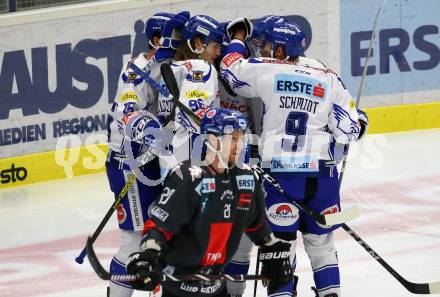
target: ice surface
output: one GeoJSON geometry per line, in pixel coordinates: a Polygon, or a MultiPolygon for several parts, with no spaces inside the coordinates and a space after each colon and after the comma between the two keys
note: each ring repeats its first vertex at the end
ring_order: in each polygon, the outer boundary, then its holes
{"type": "MultiPolygon", "coordinates": [[[[440,281],[440,130],[425,130],[412,132],[369,136],[363,141],[352,146],[342,189],[342,207],[357,204],[364,209],[363,215],[349,225],[393,267],[403,276],[413,282],[440,281]]],[[[51,297],[106,296],[106,283],[98,279],[87,262],[80,266],[74,260],[82,248],[87,235],[93,232],[112,203],[112,197],[105,174],[96,174],[0,191],[0,297],[21,297],[44,296],[51,297]]],[[[393,297],[414,296],[403,287],[350,237],[341,229],[336,232],[336,242],[340,263],[343,296],[354,297],[380,296],[393,297]]],[[[117,219],[113,217],[96,243],[96,250],[103,263],[108,263],[118,244],[117,219]]],[[[313,284],[310,265],[300,240],[297,250],[298,260],[297,273],[300,279],[298,290],[300,296],[314,296],[310,288],[313,284]]],[[[249,281],[245,296],[253,295],[253,283],[249,281]]],[[[258,296],[267,296],[260,283],[258,296]]],[[[146,292],[136,292],[133,296],[146,296],[146,292]]],[[[256,266],[252,263],[251,272],[256,266]]]]}

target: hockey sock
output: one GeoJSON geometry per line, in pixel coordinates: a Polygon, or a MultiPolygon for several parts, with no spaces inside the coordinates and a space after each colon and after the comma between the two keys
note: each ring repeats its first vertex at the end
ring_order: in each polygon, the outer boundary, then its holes
{"type": "MultiPolygon", "coordinates": [[[[225,274],[232,274],[230,275],[239,274],[248,274],[250,264],[251,263],[247,262],[229,261],[224,271],[225,274]]],[[[228,294],[238,295],[242,295],[244,292],[246,286],[246,282],[236,282],[228,281],[226,282],[227,290],[228,294]]]]}
{"type": "MultiPolygon", "coordinates": [[[[110,288],[110,292],[109,297],[131,297],[133,293],[133,290],[129,284],[129,283],[125,282],[115,281],[111,281],[109,286],[110,288]]],[[[121,262],[115,257],[114,257],[111,262],[110,267],[110,273],[113,274],[127,274],[125,265],[121,262]]]]}

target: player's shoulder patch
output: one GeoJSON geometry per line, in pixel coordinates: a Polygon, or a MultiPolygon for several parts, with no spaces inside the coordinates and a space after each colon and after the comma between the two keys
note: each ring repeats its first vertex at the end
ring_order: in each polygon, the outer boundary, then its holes
{"type": "Polygon", "coordinates": [[[254,177],[252,173],[247,174],[237,175],[236,178],[237,186],[239,190],[247,190],[254,191],[255,187],[255,181],[254,177]]]}
{"type": "Polygon", "coordinates": [[[241,58],[243,58],[243,55],[237,52],[234,52],[229,54],[224,57],[222,62],[227,66],[225,67],[229,67],[235,62],[241,58]]]}

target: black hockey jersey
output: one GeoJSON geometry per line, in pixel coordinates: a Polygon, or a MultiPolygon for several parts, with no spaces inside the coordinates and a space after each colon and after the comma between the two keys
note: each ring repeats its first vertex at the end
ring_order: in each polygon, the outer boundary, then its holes
{"type": "MultiPolygon", "coordinates": [[[[162,194],[150,207],[149,212],[150,219],[145,223],[144,232],[150,238],[154,238],[161,242],[165,242],[169,249],[164,254],[165,268],[164,272],[177,274],[196,273],[202,273],[211,274],[220,273],[225,265],[232,257],[237,249],[242,233],[246,232],[253,242],[261,242],[270,235],[271,231],[266,221],[265,205],[261,187],[250,169],[241,169],[236,167],[221,174],[216,174],[214,170],[208,166],[199,167],[190,165],[190,161],[185,161],[171,172],[165,181],[162,194]],[[180,172],[183,180],[179,176],[180,172]]],[[[166,282],[162,284],[165,289],[178,295],[203,295],[208,296],[217,293],[217,284],[213,283],[206,284],[205,291],[203,284],[192,284],[166,282]]]]}

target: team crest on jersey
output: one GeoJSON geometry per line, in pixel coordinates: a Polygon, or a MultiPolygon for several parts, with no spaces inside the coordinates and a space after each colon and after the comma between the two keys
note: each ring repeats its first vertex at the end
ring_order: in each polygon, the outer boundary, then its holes
{"type": "Polygon", "coordinates": [[[236,176],[237,184],[239,190],[249,190],[254,191],[255,187],[255,183],[254,179],[252,175],[238,175],[240,176],[236,176]]]}
{"type": "Polygon", "coordinates": [[[196,186],[195,191],[201,196],[202,194],[211,193],[215,192],[216,189],[215,178],[203,178],[200,183],[196,186]]]}
{"type": "Polygon", "coordinates": [[[210,66],[209,71],[205,76],[204,73],[202,70],[192,70],[187,74],[186,79],[189,81],[197,83],[200,82],[206,83],[210,78],[211,77],[212,67],[211,68],[210,66]]]}
{"type": "Polygon", "coordinates": [[[118,222],[119,224],[123,224],[125,221],[127,217],[126,212],[123,206],[123,204],[118,204],[117,207],[117,216],[118,222]]]}
{"type": "Polygon", "coordinates": [[[192,73],[192,77],[194,81],[201,81],[203,78],[203,71],[195,71],[192,73]]]}
{"type": "Polygon", "coordinates": [[[127,75],[127,71],[123,73],[121,77],[124,83],[131,83],[137,86],[138,85],[144,80],[142,78],[137,76],[137,74],[129,71],[127,75]]]}
{"type": "Polygon", "coordinates": [[[298,209],[293,205],[289,203],[278,203],[268,207],[267,214],[269,221],[275,225],[280,226],[290,226],[294,224],[298,219],[299,215],[298,209]]]}
{"type": "Polygon", "coordinates": [[[128,77],[128,81],[130,82],[134,82],[137,76],[137,74],[135,73],[129,73],[128,77]]]}

